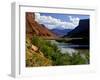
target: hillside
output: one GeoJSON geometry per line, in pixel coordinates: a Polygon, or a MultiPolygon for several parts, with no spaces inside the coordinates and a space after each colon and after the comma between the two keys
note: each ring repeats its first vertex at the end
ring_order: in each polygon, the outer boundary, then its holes
{"type": "Polygon", "coordinates": [[[40,51],[36,51],[32,49],[32,45],[33,45],[31,42],[30,38],[27,36],[26,41],[26,67],[30,67],[35,66],[33,67],[38,66],[48,66],[52,65],[52,61],[44,56],[44,54],[40,51]]]}
{"type": "Polygon", "coordinates": [[[57,36],[53,33],[43,25],[42,25],[35,21],[35,14],[30,12],[27,12],[26,15],[26,33],[30,35],[31,37],[33,35],[45,37],[55,37],[57,36]]]}
{"type": "Polygon", "coordinates": [[[37,50],[40,48],[38,46],[34,45],[36,43],[32,43],[32,40],[33,36],[48,37],[56,37],[56,35],[50,31],[43,25],[42,25],[35,21],[35,14],[30,12],[27,12],[26,15],[26,67],[39,66],[48,66],[52,65],[52,61],[49,59],[45,57],[43,52],[40,51],[42,50],[37,50]]]}

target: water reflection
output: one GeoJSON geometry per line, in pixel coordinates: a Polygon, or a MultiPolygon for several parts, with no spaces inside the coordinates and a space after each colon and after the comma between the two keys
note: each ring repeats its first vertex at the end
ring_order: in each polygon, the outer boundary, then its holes
{"type": "Polygon", "coordinates": [[[69,53],[67,54],[73,55],[71,54],[81,52],[81,54],[84,53],[88,52],[88,49],[89,45],[78,45],[74,44],[76,45],[67,43],[62,42],[58,42],[55,40],[50,40],[52,44],[56,44],[61,52],[64,54],[69,53]]]}

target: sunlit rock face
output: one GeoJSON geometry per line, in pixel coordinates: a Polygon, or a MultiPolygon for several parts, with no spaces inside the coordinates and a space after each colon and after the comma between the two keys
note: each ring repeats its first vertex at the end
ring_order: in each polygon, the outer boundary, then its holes
{"type": "Polygon", "coordinates": [[[50,31],[50,30],[45,27],[45,26],[46,25],[40,24],[36,21],[35,20],[35,14],[31,12],[26,12],[26,33],[30,35],[30,36],[33,35],[47,37],[56,37],[56,35],[50,31]]]}

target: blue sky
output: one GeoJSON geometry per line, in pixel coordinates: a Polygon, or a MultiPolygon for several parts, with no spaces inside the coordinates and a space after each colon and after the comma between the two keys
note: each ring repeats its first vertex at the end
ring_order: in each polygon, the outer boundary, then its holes
{"type": "Polygon", "coordinates": [[[89,15],[85,15],[75,14],[64,14],[52,13],[40,13],[41,16],[51,16],[55,18],[60,19],[64,21],[69,21],[68,15],[69,16],[78,17],[80,19],[89,19],[89,15]]]}
{"type": "Polygon", "coordinates": [[[56,13],[58,14],[54,13],[35,13],[36,21],[38,21],[40,24],[44,24],[48,29],[52,29],[56,28],[61,29],[73,29],[79,25],[79,21],[82,19],[89,19],[89,15],[85,15],[75,14],[60,14],[56,13]]]}

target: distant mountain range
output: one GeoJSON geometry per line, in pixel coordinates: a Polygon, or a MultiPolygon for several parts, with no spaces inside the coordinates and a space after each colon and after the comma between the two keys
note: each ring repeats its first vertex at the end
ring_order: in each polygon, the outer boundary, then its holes
{"type": "Polygon", "coordinates": [[[26,15],[26,33],[30,36],[36,35],[37,36],[50,37],[57,37],[56,34],[55,34],[45,27],[45,25],[43,25],[39,24],[36,20],[35,22],[35,14],[31,12],[27,12],[26,15]]]}
{"type": "Polygon", "coordinates": [[[61,37],[65,35],[73,29],[59,29],[55,28],[55,29],[50,30],[58,36],[61,37]]]}

